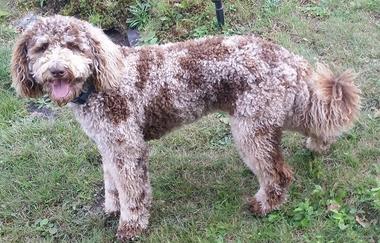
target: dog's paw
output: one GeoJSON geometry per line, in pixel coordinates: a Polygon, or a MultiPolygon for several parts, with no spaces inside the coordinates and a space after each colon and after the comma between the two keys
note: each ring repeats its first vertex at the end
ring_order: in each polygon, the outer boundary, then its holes
{"type": "Polygon", "coordinates": [[[311,151],[317,154],[324,154],[328,152],[330,147],[330,143],[323,141],[319,141],[313,138],[308,137],[305,141],[304,144],[305,147],[311,151]]]}
{"type": "Polygon", "coordinates": [[[267,212],[263,208],[260,202],[254,197],[253,197],[249,199],[248,203],[249,209],[254,215],[259,216],[261,217],[266,215],[267,212]]]}
{"type": "Polygon", "coordinates": [[[111,207],[106,207],[105,205],[104,210],[105,214],[109,215],[116,214],[120,214],[120,209],[115,207],[109,208],[111,207]]]}
{"type": "Polygon", "coordinates": [[[133,225],[126,223],[119,225],[116,236],[118,240],[124,242],[128,241],[132,241],[137,240],[142,233],[143,233],[144,229],[139,226],[133,225]]]}
{"type": "Polygon", "coordinates": [[[114,203],[104,203],[103,205],[104,211],[106,215],[119,215],[120,213],[120,208],[118,204],[114,203]]]}
{"type": "Polygon", "coordinates": [[[112,220],[119,219],[120,213],[119,211],[115,211],[111,212],[105,212],[105,216],[106,220],[112,220]]]}

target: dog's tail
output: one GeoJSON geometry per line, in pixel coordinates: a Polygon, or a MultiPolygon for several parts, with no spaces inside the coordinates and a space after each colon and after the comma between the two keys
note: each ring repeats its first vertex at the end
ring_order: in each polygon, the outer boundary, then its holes
{"type": "Polygon", "coordinates": [[[334,75],[332,71],[326,66],[318,63],[313,78],[314,81],[315,89],[320,104],[313,107],[316,120],[320,122],[319,126],[331,131],[336,129],[340,130],[345,128],[349,128],[358,116],[360,108],[360,89],[353,83],[356,76],[350,69],[338,75],[334,75]]]}

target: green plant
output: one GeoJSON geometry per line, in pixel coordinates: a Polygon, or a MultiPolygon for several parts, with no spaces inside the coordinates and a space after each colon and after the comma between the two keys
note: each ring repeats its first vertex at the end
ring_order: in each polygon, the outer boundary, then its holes
{"type": "Polygon", "coordinates": [[[49,97],[48,96],[44,96],[37,99],[34,99],[33,102],[39,109],[44,107],[48,107],[50,108],[54,107],[54,106],[51,101],[49,97]]]}
{"type": "Polygon", "coordinates": [[[328,17],[330,14],[330,12],[325,3],[326,2],[321,1],[320,3],[316,4],[309,4],[303,7],[303,9],[304,13],[311,17],[322,18],[328,17]]]}
{"type": "Polygon", "coordinates": [[[133,5],[128,8],[128,10],[131,15],[131,16],[127,21],[130,27],[132,28],[136,28],[140,29],[144,27],[148,22],[150,17],[149,13],[151,6],[148,2],[142,2],[138,1],[133,5]]]}
{"type": "Polygon", "coordinates": [[[201,26],[197,27],[197,28],[193,30],[192,36],[196,38],[204,37],[205,36],[209,34],[209,31],[207,26],[201,26]]]}
{"type": "Polygon", "coordinates": [[[39,0],[39,6],[42,8],[45,4],[47,0],[39,0]]]}
{"type": "Polygon", "coordinates": [[[296,225],[302,228],[308,227],[310,224],[312,219],[315,214],[315,212],[308,199],[305,200],[305,201],[298,204],[293,211],[293,221],[294,219],[296,225]]]}
{"type": "Polygon", "coordinates": [[[156,37],[156,33],[152,31],[150,32],[146,32],[142,33],[142,34],[139,41],[140,44],[147,44],[149,45],[154,44],[158,44],[159,42],[158,38],[156,37]]]}
{"type": "Polygon", "coordinates": [[[349,227],[354,225],[355,223],[355,219],[353,215],[351,215],[355,213],[355,209],[351,212],[350,213],[343,209],[342,210],[332,209],[331,211],[332,213],[331,218],[335,224],[339,227],[340,230],[345,230],[349,227]]]}
{"type": "Polygon", "coordinates": [[[102,16],[98,13],[94,13],[90,15],[89,14],[88,21],[91,23],[98,26],[102,26],[102,16]]]}
{"type": "Polygon", "coordinates": [[[377,188],[373,188],[369,190],[369,192],[370,196],[369,196],[371,201],[374,208],[380,212],[380,187],[375,187],[377,188]]]}
{"type": "Polygon", "coordinates": [[[0,9],[0,24],[2,22],[10,16],[10,13],[7,11],[0,9]]]}
{"type": "Polygon", "coordinates": [[[368,188],[359,188],[357,189],[357,193],[360,198],[360,202],[369,204],[372,208],[380,213],[380,187],[376,186],[378,187],[368,188]]]}
{"type": "MultiPolygon", "coordinates": [[[[0,35],[2,38],[0,40],[0,46],[1,44],[4,48],[7,46],[3,45],[6,43],[8,45],[9,40],[13,40],[15,38],[16,34],[16,30],[4,24],[1,24],[0,22],[0,35]]],[[[7,18],[4,18],[4,22],[6,19],[7,18]]],[[[1,23],[1,19],[0,21],[1,23]]]]}
{"type": "Polygon", "coordinates": [[[44,219],[39,219],[35,221],[34,226],[37,231],[43,236],[54,236],[58,231],[58,230],[57,226],[47,219],[46,218],[44,219]]]}
{"type": "Polygon", "coordinates": [[[265,0],[263,7],[264,11],[268,14],[270,15],[274,13],[272,12],[275,11],[281,3],[281,0],[265,0]]]}

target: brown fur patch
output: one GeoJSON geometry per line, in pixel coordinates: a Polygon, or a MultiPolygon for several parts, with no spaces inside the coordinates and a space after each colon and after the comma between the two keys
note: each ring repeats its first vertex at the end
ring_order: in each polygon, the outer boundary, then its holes
{"type": "Polygon", "coordinates": [[[312,75],[312,71],[311,67],[307,64],[305,65],[307,66],[306,68],[298,66],[299,65],[292,65],[292,67],[296,70],[297,74],[297,80],[303,81],[310,80],[312,75]]]}
{"type": "Polygon", "coordinates": [[[147,182],[148,180],[148,171],[147,164],[147,160],[146,160],[140,165],[142,172],[142,174],[140,174],[140,178],[141,178],[143,182],[147,182]]]}
{"type": "Polygon", "coordinates": [[[137,54],[139,51],[138,49],[124,46],[121,46],[120,49],[123,55],[124,56],[137,55],[137,54]]]}
{"type": "Polygon", "coordinates": [[[119,194],[118,196],[118,191],[116,190],[109,190],[108,192],[113,199],[114,200],[118,200],[119,194]]]}
{"type": "Polygon", "coordinates": [[[280,128],[275,128],[273,132],[273,137],[272,144],[273,150],[271,154],[271,158],[273,162],[274,175],[276,179],[276,183],[282,188],[287,188],[291,182],[293,173],[289,166],[285,163],[282,153],[280,145],[282,134],[282,129],[280,128]]]}
{"type": "Polygon", "coordinates": [[[205,96],[204,99],[208,107],[207,109],[210,110],[217,108],[230,113],[232,116],[236,107],[236,102],[240,95],[244,92],[250,88],[246,80],[242,77],[237,75],[230,80],[222,80],[217,84],[213,88],[210,92],[205,92],[205,96]],[[209,99],[214,95],[209,95],[213,93],[216,97],[216,99],[209,99]]]}
{"type": "Polygon", "coordinates": [[[127,97],[124,96],[117,92],[106,92],[101,96],[103,97],[104,111],[105,114],[108,119],[112,122],[118,125],[121,121],[125,121],[129,116],[130,111],[129,110],[127,97]]]}
{"type": "Polygon", "coordinates": [[[199,60],[211,60],[220,61],[225,59],[230,53],[229,49],[222,43],[224,39],[223,37],[216,37],[210,39],[199,42],[189,42],[189,45],[187,46],[188,54],[199,60]]]}
{"type": "Polygon", "coordinates": [[[184,42],[181,47],[188,50],[186,56],[180,58],[179,63],[182,72],[179,72],[176,76],[177,79],[182,80],[186,82],[194,88],[199,88],[201,84],[205,82],[205,77],[202,71],[201,61],[220,61],[225,59],[230,53],[229,49],[222,43],[224,37],[215,37],[207,40],[196,42],[192,41],[184,42]]]}
{"type": "Polygon", "coordinates": [[[249,202],[249,210],[257,216],[264,216],[265,214],[262,209],[261,205],[260,204],[255,198],[251,198],[249,202]]]}
{"type": "Polygon", "coordinates": [[[276,158],[273,159],[276,160],[274,168],[278,176],[278,185],[283,188],[287,188],[290,184],[293,178],[293,173],[290,167],[284,162],[282,154],[280,152],[280,155],[276,158]]]}
{"type": "Polygon", "coordinates": [[[154,49],[156,57],[156,61],[155,62],[158,68],[162,67],[162,66],[164,62],[164,53],[162,49],[163,48],[156,48],[154,49]]]}
{"type": "Polygon", "coordinates": [[[267,137],[270,133],[270,129],[267,127],[260,127],[255,129],[255,133],[254,136],[257,137],[267,137]]]}
{"type": "Polygon", "coordinates": [[[118,145],[120,145],[124,143],[126,141],[124,139],[120,138],[116,138],[115,140],[118,145]]]}
{"type": "Polygon", "coordinates": [[[36,82],[29,72],[28,63],[27,51],[28,41],[33,40],[32,33],[28,33],[26,34],[16,42],[15,47],[12,54],[11,69],[12,81],[14,86],[19,94],[25,97],[37,97],[42,95],[42,86],[36,82]]]}
{"type": "Polygon", "coordinates": [[[142,203],[145,199],[147,195],[146,191],[144,189],[139,195],[136,200],[138,202],[142,203]]]}
{"type": "Polygon", "coordinates": [[[238,42],[238,48],[241,49],[248,45],[250,42],[250,38],[248,37],[241,37],[238,42]]]}
{"type": "Polygon", "coordinates": [[[265,188],[265,192],[267,197],[267,202],[270,207],[271,208],[275,208],[283,203],[285,199],[285,195],[283,195],[287,192],[285,192],[281,189],[277,190],[275,186],[271,185],[270,185],[265,188]]]}
{"type": "Polygon", "coordinates": [[[187,83],[191,89],[195,89],[200,87],[204,82],[205,78],[203,72],[202,73],[202,68],[199,62],[200,60],[195,59],[192,55],[188,55],[179,59],[179,64],[181,68],[181,72],[177,73],[176,78],[183,81],[187,83]]]}
{"type": "Polygon", "coordinates": [[[139,175],[143,182],[147,182],[148,180],[148,170],[147,166],[148,162],[148,158],[149,152],[147,148],[137,160],[137,168],[141,169],[141,173],[139,173],[139,175]]]}
{"type": "Polygon", "coordinates": [[[144,48],[139,51],[139,59],[137,63],[137,67],[136,67],[138,74],[138,80],[135,84],[135,86],[141,90],[144,89],[150,75],[151,65],[152,60],[153,62],[153,56],[151,52],[148,48],[144,48]]]}
{"type": "Polygon", "coordinates": [[[135,224],[127,223],[123,223],[125,224],[119,224],[118,230],[117,233],[117,238],[122,241],[133,239],[135,237],[139,235],[143,232],[143,230],[139,225],[135,224]]]}
{"type": "Polygon", "coordinates": [[[263,78],[258,67],[257,61],[253,58],[255,57],[248,56],[245,56],[244,59],[243,63],[244,67],[246,67],[249,71],[251,73],[256,77],[256,82],[257,84],[263,81],[263,78]]]}
{"type": "Polygon", "coordinates": [[[136,207],[129,208],[129,210],[133,213],[135,213],[141,210],[142,207],[140,207],[136,206],[136,207]]]}
{"type": "Polygon", "coordinates": [[[179,64],[181,68],[176,76],[177,79],[187,84],[191,91],[200,90],[202,94],[199,101],[204,104],[207,111],[215,109],[221,109],[230,113],[233,114],[235,109],[235,104],[240,94],[250,88],[244,77],[238,73],[232,73],[228,75],[231,79],[224,79],[216,81],[212,88],[209,84],[208,80],[209,78],[202,68],[202,61],[221,61],[226,60],[231,53],[227,46],[223,45],[223,37],[216,37],[204,41],[194,42],[184,42],[182,48],[187,49],[187,54],[179,59],[179,64]]]}
{"type": "Polygon", "coordinates": [[[143,130],[144,138],[148,140],[152,139],[156,139],[160,137],[173,128],[179,124],[181,120],[178,116],[179,112],[174,106],[171,100],[172,95],[167,87],[162,87],[156,97],[144,108],[145,112],[145,122],[143,125],[143,130]]]}
{"type": "Polygon", "coordinates": [[[115,161],[116,166],[120,171],[124,166],[125,164],[123,159],[119,158],[116,158],[115,161]]]}
{"type": "Polygon", "coordinates": [[[273,65],[279,61],[279,55],[278,57],[280,47],[270,42],[263,40],[261,48],[261,53],[262,59],[270,65],[272,66],[273,65]]]}
{"type": "Polygon", "coordinates": [[[282,132],[281,128],[265,128],[258,129],[254,136],[261,137],[270,137],[271,147],[272,148],[267,159],[267,163],[271,163],[272,169],[268,171],[270,174],[271,180],[273,180],[271,184],[265,186],[266,201],[271,209],[275,208],[285,201],[288,186],[290,185],[292,178],[292,172],[289,166],[284,161],[280,146],[281,136],[282,138],[282,132]]]}

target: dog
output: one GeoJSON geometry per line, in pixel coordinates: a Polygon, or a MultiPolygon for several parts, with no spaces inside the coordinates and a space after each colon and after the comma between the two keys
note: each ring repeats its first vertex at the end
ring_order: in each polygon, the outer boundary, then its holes
{"type": "Polygon", "coordinates": [[[59,106],[68,105],[86,133],[96,144],[101,154],[104,174],[105,200],[105,213],[120,213],[117,235],[118,239],[130,239],[141,234],[148,227],[149,211],[152,199],[148,173],[148,140],[159,138],[175,128],[194,121],[214,111],[224,111],[230,115],[232,136],[237,149],[243,161],[257,177],[260,185],[258,192],[249,201],[250,210],[257,215],[265,215],[285,202],[289,186],[292,180],[292,170],[284,161],[280,146],[282,130],[298,131],[307,137],[307,147],[315,151],[324,151],[345,131],[349,129],[357,119],[360,107],[360,89],[353,83],[354,75],[350,70],[335,76],[325,65],[318,64],[315,69],[304,59],[275,44],[252,35],[223,37],[217,36],[182,42],[131,48],[114,44],[99,28],[77,18],[56,15],[48,17],[39,17],[26,27],[14,46],[11,66],[12,84],[20,96],[34,98],[46,94],[59,106]]]}

